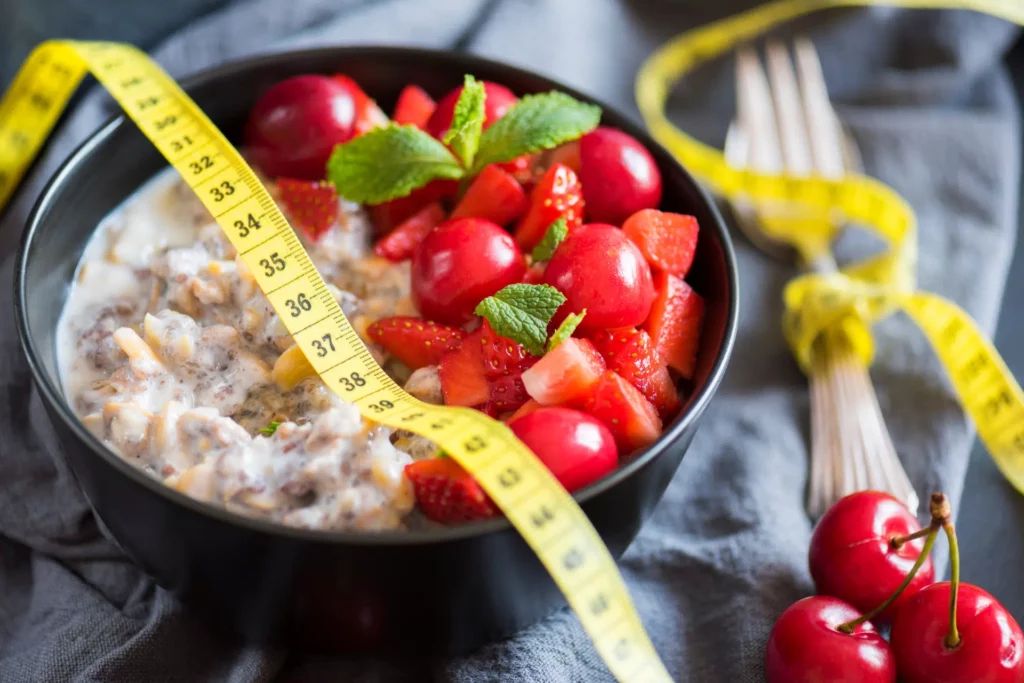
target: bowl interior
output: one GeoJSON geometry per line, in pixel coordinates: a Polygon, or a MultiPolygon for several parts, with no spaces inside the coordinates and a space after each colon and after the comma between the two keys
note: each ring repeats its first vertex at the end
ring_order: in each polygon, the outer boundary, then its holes
{"type": "MultiPolygon", "coordinates": [[[[89,237],[101,219],[167,163],[132,123],[118,117],[85,142],[54,178],[37,205],[23,239],[16,282],[16,303],[25,349],[39,385],[60,416],[101,458],[163,495],[184,498],[128,465],[100,445],[79,423],[65,402],[56,360],[55,331],[71,279],[89,237]]],[[[248,60],[209,71],[182,83],[191,96],[231,140],[238,144],[244,117],[261,94],[279,80],[301,73],[348,73],[387,111],[391,111],[402,86],[415,82],[436,98],[462,82],[464,73],[505,84],[518,94],[559,89],[581,99],[593,99],[538,75],[479,58],[426,50],[360,47],[295,52],[248,60]]],[[[629,120],[604,107],[603,124],[618,127],[635,136],[652,151],[663,175],[664,190],[663,209],[696,215],[701,227],[697,256],[687,280],[706,300],[706,316],[696,371],[684,409],[653,448],[624,464],[615,473],[575,494],[580,501],[617,482],[679,438],[685,428],[699,416],[720,380],[734,340],[738,305],[737,278],[731,244],[722,220],[710,199],[672,157],[629,120]]]]}

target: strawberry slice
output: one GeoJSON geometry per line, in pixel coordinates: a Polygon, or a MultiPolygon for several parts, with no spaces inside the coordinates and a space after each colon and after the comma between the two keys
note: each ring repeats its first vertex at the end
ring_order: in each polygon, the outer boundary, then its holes
{"type": "Polygon", "coordinates": [[[345,74],[335,74],[331,79],[340,84],[349,91],[353,99],[355,106],[354,136],[358,136],[380,126],[386,126],[389,122],[388,118],[372,98],[365,93],[355,80],[345,74]]]}
{"type": "Polygon", "coordinates": [[[644,331],[631,328],[622,328],[613,330],[603,330],[589,336],[595,347],[604,359],[609,369],[614,371],[629,382],[642,393],[646,394],[651,377],[659,368],[664,366],[657,355],[649,335],[644,331]]]}
{"type": "Polygon", "coordinates": [[[510,423],[517,419],[533,412],[543,407],[540,403],[532,399],[530,399],[511,415],[506,421],[506,423],[510,423]]]}
{"type": "Polygon", "coordinates": [[[524,405],[530,398],[523,384],[521,371],[516,373],[502,376],[488,380],[488,389],[489,393],[488,404],[489,410],[484,410],[493,416],[499,416],[516,411],[524,405]]]}
{"type": "Polygon", "coordinates": [[[590,396],[583,405],[583,410],[602,422],[612,432],[621,455],[625,455],[637,449],[648,446],[656,441],[662,432],[662,422],[655,407],[629,382],[609,369],[601,377],[594,387],[590,396]]]}
{"type": "Polygon", "coordinates": [[[398,316],[381,319],[367,327],[367,336],[412,370],[431,365],[437,365],[446,352],[458,348],[464,335],[463,330],[408,316],[398,316]]]}
{"type": "Polygon", "coordinates": [[[562,405],[583,397],[591,391],[606,369],[605,362],[598,351],[589,340],[570,337],[561,343],[542,357],[539,361],[522,373],[522,380],[528,394],[540,405],[562,405]]]}
{"type": "Polygon", "coordinates": [[[379,236],[388,233],[430,203],[443,201],[457,195],[458,189],[458,181],[438,179],[412,191],[409,195],[368,207],[375,230],[375,234],[379,236]]]}
{"type": "Polygon", "coordinates": [[[413,125],[425,131],[426,125],[436,108],[436,102],[422,89],[415,85],[407,85],[399,95],[392,118],[395,123],[401,125],[413,125]]]}
{"type": "Polygon", "coordinates": [[[486,376],[492,378],[514,374],[522,372],[528,364],[532,365],[537,360],[521,344],[497,334],[485,318],[480,329],[482,349],[486,376]]]}
{"type": "Polygon", "coordinates": [[[668,369],[661,365],[650,377],[644,394],[648,401],[656,408],[663,423],[671,420],[680,410],[682,403],[676,386],[668,369]]]}
{"type": "Polygon", "coordinates": [[[656,298],[644,327],[650,336],[656,351],[661,361],[677,371],[686,379],[692,379],[695,367],[705,306],[703,298],[684,281],[668,273],[655,273],[654,282],[656,298]]]}
{"type": "Polygon", "coordinates": [[[324,181],[313,182],[279,177],[277,184],[280,200],[284,205],[290,220],[315,242],[334,225],[339,215],[340,207],[336,190],[332,183],[324,181]]]}
{"type": "Polygon", "coordinates": [[[441,457],[417,461],[406,466],[404,472],[412,484],[418,505],[425,515],[430,519],[443,524],[452,524],[495,517],[501,513],[480,486],[464,468],[451,458],[441,457]]]}
{"type": "Polygon", "coordinates": [[[489,397],[488,380],[484,373],[484,363],[483,350],[481,342],[482,334],[480,329],[464,338],[458,348],[443,355],[439,364],[439,377],[445,404],[466,407],[474,407],[485,403],[489,397]]]}
{"type": "Polygon", "coordinates": [[[499,225],[504,226],[523,215],[529,207],[529,201],[525,192],[519,183],[508,173],[494,164],[487,166],[476,176],[452,214],[451,218],[477,217],[489,220],[499,225]]]}
{"type": "Polygon", "coordinates": [[[440,203],[435,202],[428,205],[407,219],[390,233],[378,241],[374,248],[376,254],[393,262],[398,262],[411,259],[423,238],[438,224],[445,219],[445,212],[440,203]]]}
{"type": "Polygon", "coordinates": [[[563,215],[570,230],[582,224],[584,205],[581,185],[575,172],[563,164],[554,164],[546,172],[531,193],[529,210],[516,227],[514,237],[523,250],[530,250],[542,239],[548,227],[563,215]]]}
{"type": "Polygon", "coordinates": [[[636,245],[654,270],[667,272],[681,278],[685,277],[692,264],[697,245],[699,227],[696,218],[692,216],[658,211],[654,209],[644,209],[634,214],[624,222],[622,228],[627,237],[636,245]]]}

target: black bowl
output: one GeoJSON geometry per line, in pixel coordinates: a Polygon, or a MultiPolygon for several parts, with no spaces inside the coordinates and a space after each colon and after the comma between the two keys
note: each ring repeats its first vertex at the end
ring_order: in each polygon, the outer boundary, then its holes
{"type": "MultiPolygon", "coordinates": [[[[73,471],[107,532],[144,571],[218,626],[257,642],[276,642],[307,650],[342,652],[384,650],[461,653],[526,627],[564,604],[563,597],[527,545],[504,519],[427,532],[345,533],[299,530],[239,516],[185,497],[130,465],[108,450],[82,426],[65,401],[55,360],[55,329],[70,283],[86,242],[101,219],[166,163],[131,122],[118,116],[89,138],[56,174],[34,208],[19,253],[15,290],[17,324],[33,377],[73,471]]],[[[603,479],[575,495],[615,557],[622,554],[658,502],[692,440],[699,419],[720,382],[733,347],[738,313],[737,271],[729,236],[711,200],[685,170],[643,131],[605,106],[604,123],[628,131],[652,151],[664,178],[664,209],[696,215],[702,228],[690,282],[706,299],[707,312],[693,389],[682,412],[655,445],[603,479]]],[[[436,97],[462,82],[464,73],[503,83],[519,94],[559,89],[583,100],[592,99],[539,75],[475,57],[414,49],[357,47],[303,51],[244,60],[205,72],[184,82],[185,89],[230,138],[237,140],[245,116],[260,94],[277,81],[299,73],[349,73],[388,111],[405,83],[417,83],[436,97]]]]}

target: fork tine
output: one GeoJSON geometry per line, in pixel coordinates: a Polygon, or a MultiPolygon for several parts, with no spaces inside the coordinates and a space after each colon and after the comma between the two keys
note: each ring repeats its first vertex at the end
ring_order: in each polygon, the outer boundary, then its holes
{"type": "Polygon", "coordinates": [[[747,167],[763,173],[776,174],[782,171],[782,160],[779,148],[777,127],[771,104],[770,88],[756,52],[749,45],[739,49],[736,59],[737,85],[737,118],[741,128],[747,136],[747,167]]]}
{"type": "Polygon", "coordinates": [[[807,134],[799,92],[793,67],[787,48],[779,41],[769,41],[766,46],[767,65],[776,120],[782,151],[782,155],[787,174],[799,177],[809,176],[813,169],[813,159],[809,140],[807,134]]]}
{"type": "Polygon", "coordinates": [[[829,99],[820,61],[813,43],[804,36],[794,40],[794,48],[803,102],[803,107],[814,160],[814,167],[818,174],[826,178],[837,179],[845,175],[842,138],[838,121],[829,99]]]}

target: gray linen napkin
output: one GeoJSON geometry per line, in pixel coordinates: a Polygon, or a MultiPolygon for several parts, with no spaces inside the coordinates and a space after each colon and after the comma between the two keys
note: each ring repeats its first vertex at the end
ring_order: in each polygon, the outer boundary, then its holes
{"type": "MultiPolygon", "coordinates": [[[[611,680],[573,615],[565,609],[508,640],[461,659],[410,664],[309,658],[221,642],[162,590],[155,587],[101,535],[62,458],[30,379],[13,328],[5,326],[0,338],[0,682],[46,681],[234,682],[295,681],[595,682],[611,680]]],[[[790,602],[812,591],[805,558],[811,525],[803,509],[808,439],[806,384],[787,353],[779,332],[780,291],[791,270],[766,259],[737,237],[743,295],[740,335],[729,374],[665,497],[620,564],[641,616],[669,670],[678,681],[761,682],[763,649],[772,622],[790,602]]],[[[1017,33],[1003,22],[967,12],[875,9],[833,13],[799,22],[819,44],[829,85],[857,136],[869,172],[896,187],[917,210],[921,224],[920,285],[960,302],[988,331],[994,326],[1014,237],[1019,167],[1019,113],[999,59],[1017,33]]],[[[229,4],[180,30],[152,52],[178,78],[231,57],[298,46],[381,43],[463,48],[552,75],[635,115],[631,86],[637,66],[653,48],[679,31],[756,4],[751,0],[705,3],[698,0],[532,0],[417,2],[413,0],[251,0],[229,4]]],[[[904,319],[892,319],[878,329],[880,360],[872,370],[894,440],[920,493],[943,489],[959,501],[972,433],[922,336],[904,319]]],[[[0,227],[0,259],[9,254],[32,200],[57,164],[112,111],[109,97],[92,91],[63,125],[0,227]]],[[[730,63],[709,66],[680,87],[672,113],[685,128],[719,144],[733,108],[730,63]]],[[[0,267],[0,320],[11,320],[11,258],[0,267]]],[[[133,1],[65,3],[112,15],[133,1]]],[[[128,28],[113,24],[107,37],[120,39],[128,28]]],[[[188,12],[218,5],[195,1],[188,12]]]]}

